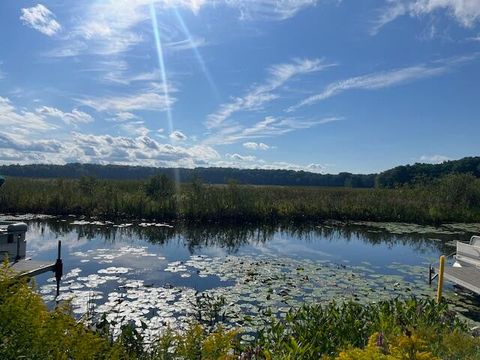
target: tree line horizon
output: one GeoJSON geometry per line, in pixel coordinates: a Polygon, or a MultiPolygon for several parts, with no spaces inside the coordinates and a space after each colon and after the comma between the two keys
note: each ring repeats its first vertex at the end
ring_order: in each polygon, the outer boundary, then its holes
{"type": "Polygon", "coordinates": [[[92,177],[100,179],[125,180],[139,180],[162,174],[183,183],[190,182],[197,178],[206,183],[215,184],[227,184],[232,180],[241,184],[256,185],[305,186],[334,187],[369,188],[381,187],[386,188],[393,188],[406,185],[427,184],[434,180],[450,174],[470,174],[480,179],[480,157],[467,157],[457,160],[448,161],[438,164],[416,163],[412,165],[401,165],[382,172],[369,174],[357,174],[346,172],[341,172],[337,174],[323,174],[304,171],[274,169],[248,169],[213,167],[181,168],[169,168],[110,164],[106,165],[87,163],[70,163],[63,165],[48,164],[10,165],[0,165],[0,175],[15,177],[38,178],[71,178],[92,177]]]}

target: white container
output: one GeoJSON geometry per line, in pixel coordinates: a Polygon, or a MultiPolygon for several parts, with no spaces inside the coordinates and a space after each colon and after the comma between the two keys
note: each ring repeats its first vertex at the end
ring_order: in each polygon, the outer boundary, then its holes
{"type": "Polygon", "coordinates": [[[9,261],[13,261],[25,258],[26,254],[26,244],[25,235],[27,230],[27,226],[25,223],[17,222],[0,222],[0,259],[3,261],[6,256],[9,261]]]}

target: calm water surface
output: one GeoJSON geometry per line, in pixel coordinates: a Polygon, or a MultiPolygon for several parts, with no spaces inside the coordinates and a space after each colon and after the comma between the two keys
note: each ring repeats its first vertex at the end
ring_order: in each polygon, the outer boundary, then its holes
{"type": "MultiPolygon", "coordinates": [[[[201,291],[227,299],[232,325],[245,325],[243,316],[261,313],[268,308],[281,317],[292,306],[298,306],[302,303],[354,298],[360,301],[373,301],[394,296],[434,296],[435,289],[427,284],[428,264],[436,262],[440,255],[452,252],[451,242],[456,239],[468,240],[470,234],[466,232],[427,234],[393,234],[384,230],[363,226],[348,226],[333,224],[303,227],[222,227],[218,226],[192,227],[172,224],[172,227],[109,224],[103,225],[79,224],[77,219],[28,220],[27,255],[37,260],[55,260],[58,240],[62,240],[62,255],[65,267],[60,299],[71,299],[74,313],[80,316],[86,312],[89,302],[97,314],[108,314],[109,320],[135,322],[140,329],[143,322],[149,326],[152,336],[166,326],[177,325],[182,328],[192,314],[192,306],[201,291]]],[[[478,321],[479,298],[447,285],[446,297],[453,305],[467,317],[478,321]]],[[[37,288],[48,303],[54,304],[55,285],[49,273],[37,277],[37,288]]],[[[252,328],[261,325],[258,321],[252,323],[252,328]]]]}

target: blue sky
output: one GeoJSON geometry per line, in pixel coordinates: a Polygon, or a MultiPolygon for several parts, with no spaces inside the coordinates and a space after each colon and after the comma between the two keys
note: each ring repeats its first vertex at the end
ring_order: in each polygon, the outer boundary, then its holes
{"type": "Polygon", "coordinates": [[[419,162],[437,162],[480,154],[480,0],[156,0],[34,1],[2,0],[0,7],[0,163],[57,163],[78,162],[190,167],[203,166],[225,166],[245,168],[279,168],[331,173],[344,171],[366,173],[379,171],[401,164],[419,162]]]}

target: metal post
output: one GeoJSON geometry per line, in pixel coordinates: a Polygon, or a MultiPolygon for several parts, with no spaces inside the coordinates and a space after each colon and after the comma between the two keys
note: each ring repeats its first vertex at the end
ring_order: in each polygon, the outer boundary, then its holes
{"type": "Polygon", "coordinates": [[[434,272],[433,267],[431,263],[429,266],[429,285],[433,284],[432,283],[433,277],[432,279],[434,272]]]}
{"type": "Polygon", "coordinates": [[[440,258],[439,263],[440,263],[439,268],[438,280],[437,297],[437,303],[440,303],[442,298],[443,284],[444,273],[445,261],[445,257],[443,254],[440,258]]]}
{"type": "Polygon", "coordinates": [[[60,282],[61,278],[63,274],[63,263],[61,259],[61,242],[59,239],[58,244],[58,254],[57,259],[55,265],[55,275],[57,288],[56,292],[56,296],[59,296],[60,282]]]}

